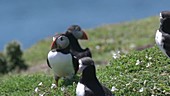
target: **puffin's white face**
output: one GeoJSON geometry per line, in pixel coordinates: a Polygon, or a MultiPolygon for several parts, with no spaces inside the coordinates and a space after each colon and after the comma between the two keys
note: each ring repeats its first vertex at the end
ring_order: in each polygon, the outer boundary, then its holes
{"type": "Polygon", "coordinates": [[[164,18],[162,17],[162,13],[160,13],[160,19],[164,18]]]}
{"type": "Polygon", "coordinates": [[[160,13],[160,14],[160,23],[161,25],[163,20],[162,13],[160,13]]]}
{"type": "Polygon", "coordinates": [[[84,71],[83,70],[87,67],[87,65],[83,65],[82,60],[80,58],[78,62],[79,62],[79,71],[80,73],[84,71]]]}
{"type": "Polygon", "coordinates": [[[59,48],[63,49],[67,47],[68,47],[69,43],[69,39],[65,36],[58,36],[60,37],[56,38],[56,44],[57,44],[59,48]]]}
{"type": "Polygon", "coordinates": [[[79,61],[79,72],[83,72],[83,71],[87,66],[94,65],[94,60],[93,62],[92,58],[88,57],[84,57],[80,59],[79,59],[78,63],[79,61]]]}
{"type": "Polygon", "coordinates": [[[71,33],[78,39],[81,39],[79,38],[83,37],[83,32],[78,30],[76,30],[71,33]]]}
{"type": "Polygon", "coordinates": [[[68,38],[66,36],[62,35],[61,35],[57,37],[53,37],[53,39],[54,39],[52,44],[51,49],[63,49],[69,46],[69,42],[70,43],[68,38]]]}

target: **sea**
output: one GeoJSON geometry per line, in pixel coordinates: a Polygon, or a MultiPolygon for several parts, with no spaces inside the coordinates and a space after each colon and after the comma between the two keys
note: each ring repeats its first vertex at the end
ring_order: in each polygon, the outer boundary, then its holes
{"type": "Polygon", "coordinates": [[[152,16],[159,16],[159,13],[164,10],[170,10],[170,0],[0,0],[0,51],[4,51],[5,45],[14,40],[18,41],[21,45],[23,50],[25,50],[30,47],[37,42],[45,38],[52,37],[55,33],[60,32],[65,32],[67,28],[71,25],[75,24],[79,25],[84,29],[89,29],[94,28],[108,24],[112,24],[131,21],[146,18],[152,16]]]}

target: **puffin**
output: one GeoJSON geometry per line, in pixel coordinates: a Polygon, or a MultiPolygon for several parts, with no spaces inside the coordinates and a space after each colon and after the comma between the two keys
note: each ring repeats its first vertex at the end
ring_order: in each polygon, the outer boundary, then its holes
{"type": "MultiPolygon", "coordinates": [[[[73,55],[77,57],[77,59],[79,59],[83,57],[92,57],[92,56],[91,52],[89,48],[84,48],[86,49],[81,48],[80,44],[79,44],[78,40],[88,40],[88,37],[85,31],[81,29],[82,28],[78,25],[71,25],[64,34],[66,35],[64,36],[67,36],[70,42],[70,51],[73,55]]],[[[55,37],[55,35],[53,38],[54,41],[55,37]]]]}
{"type": "Polygon", "coordinates": [[[78,60],[75,56],[70,53],[70,42],[68,38],[63,34],[59,34],[54,38],[56,39],[52,42],[51,49],[48,54],[47,61],[48,66],[52,69],[54,74],[54,78],[56,82],[57,87],[58,85],[58,80],[62,77],[70,79],[77,73],[79,67],[78,60]]]}
{"type": "Polygon", "coordinates": [[[156,31],[155,40],[155,41],[157,45],[164,54],[168,57],[170,57],[170,11],[162,11],[160,14],[160,26],[158,30],[156,31]]]}
{"type": "Polygon", "coordinates": [[[94,62],[92,58],[88,57],[84,57],[80,59],[79,60],[79,72],[82,73],[82,74],[80,78],[80,80],[77,85],[76,90],[76,96],[114,96],[111,91],[100,83],[96,76],[96,71],[94,62]]]}

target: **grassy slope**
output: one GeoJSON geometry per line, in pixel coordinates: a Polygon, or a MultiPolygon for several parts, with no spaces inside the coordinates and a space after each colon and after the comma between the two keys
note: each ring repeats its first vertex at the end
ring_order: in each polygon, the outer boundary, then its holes
{"type": "MultiPolygon", "coordinates": [[[[170,95],[170,83],[169,79],[170,71],[170,66],[169,64],[170,60],[164,56],[156,46],[147,49],[142,51],[135,51],[125,55],[121,55],[119,59],[113,59],[111,52],[113,50],[120,50],[121,52],[125,52],[130,50],[135,49],[134,44],[137,48],[139,46],[143,46],[147,44],[154,44],[154,33],[158,26],[158,17],[153,17],[142,20],[112,25],[108,25],[94,29],[88,30],[89,42],[83,41],[80,43],[85,47],[89,46],[92,51],[93,56],[96,61],[104,61],[102,60],[110,61],[110,64],[106,66],[98,67],[97,71],[97,75],[100,81],[110,89],[114,86],[119,90],[112,92],[119,96],[123,95],[128,96],[149,96],[153,94],[156,95],[170,95]],[[95,49],[97,45],[100,49],[95,49]],[[137,64],[138,60],[141,63],[137,64]]],[[[62,79],[60,82],[60,87],[56,89],[51,89],[50,87],[53,82],[53,76],[51,72],[49,76],[49,74],[45,73],[36,73],[32,74],[16,75],[10,74],[12,75],[6,75],[0,78],[0,96],[6,95],[7,96],[27,96],[33,95],[37,96],[44,93],[48,96],[52,96],[56,94],[58,96],[75,96],[75,90],[76,84],[69,81],[64,82],[62,79]],[[39,90],[37,93],[34,91],[37,86],[39,90]],[[41,81],[44,85],[38,86],[38,85],[41,81]]],[[[31,64],[39,63],[44,62],[50,45],[51,39],[46,39],[41,41],[37,44],[25,51],[24,58],[31,64]]],[[[72,80],[76,82],[78,81],[78,76],[72,80]]]]}
{"type": "MultiPolygon", "coordinates": [[[[162,54],[162,53],[156,46],[142,51],[135,51],[130,53],[126,55],[122,55],[117,59],[111,59],[110,64],[106,66],[98,67],[97,71],[97,75],[100,81],[101,82],[109,88],[111,89],[113,85],[114,86],[119,90],[112,92],[118,96],[144,96],[159,95],[163,96],[168,95],[166,96],[170,95],[170,80],[169,82],[170,76],[169,78],[170,72],[170,59],[169,59],[162,54]],[[139,59],[140,63],[138,65],[137,62],[139,59]]],[[[48,96],[52,96],[56,94],[58,96],[75,96],[75,92],[76,84],[71,82],[60,80],[60,86],[62,86],[55,89],[51,89],[50,87],[53,81],[53,76],[44,74],[40,73],[42,74],[22,75],[12,75],[3,77],[3,80],[0,80],[0,94],[1,96],[5,94],[8,96],[22,96],[33,95],[37,96],[44,93],[48,96]],[[40,91],[37,93],[34,91],[36,87],[38,87],[40,91]],[[44,84],[40,86],[37,85],[41,82],[44,84]]],[[[77,82],[78,78],[74,78],[73,82],[74,81],[77,82]]]]}
{"type": "MultiPolygon", "coordinates": [[[[89,47],[91,50],[94,58],[96,62],[100,63],[107,62],[112,56],[112,52],[120,50],[119,51],[126,53],[130,50],[134,49],[139,46],[143,46],[149,44],[153,44],[154,42],[154,34],[159,25],[158,17],[151,17],[149,18],[148,18],[136,21],[121,23],[119,24],[107,25],[93,29],[86,30],[88,34],[89,40],[87,41],[80,41],[81,45],[85,48],[85,47],[89,47]],[[99,47],[98,48],[98,49],[95,48],[99,47]]],[[[25,51],[24,57],[27,62],[31,65],[39,64],[40,63],[45,62],[47,55],[48,51],[49,51],[52,38],[48,38],[48,39],[41,40],[41,41],[34,45],[30,48],[25,51]]]]}

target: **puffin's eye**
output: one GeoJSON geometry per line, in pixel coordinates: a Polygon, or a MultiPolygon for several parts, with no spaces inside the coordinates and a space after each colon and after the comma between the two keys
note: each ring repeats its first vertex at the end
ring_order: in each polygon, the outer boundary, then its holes
{"type": "Polygon", "coordinates": [[[75,27],[76,32],[77,31],[80,31],[81,30],[80,27],[75,27]]]}
{"type": "Polygon", "coordinates": [[[61,37],[60,40],[63,41],[63,37],[61,37]]]}

